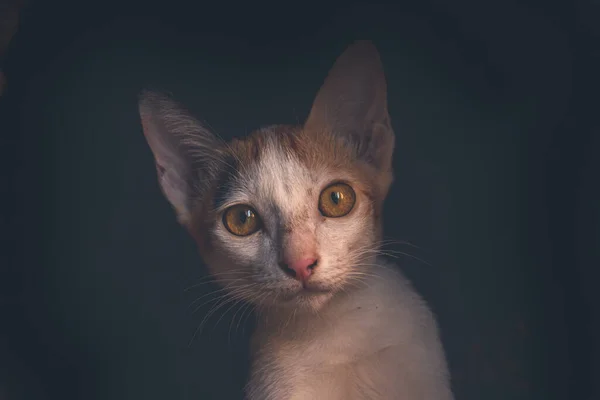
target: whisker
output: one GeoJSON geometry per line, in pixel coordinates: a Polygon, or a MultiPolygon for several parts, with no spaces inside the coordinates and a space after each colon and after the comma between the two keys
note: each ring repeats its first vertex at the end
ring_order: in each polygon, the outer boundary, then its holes
{"type": "Polygon", "coordinates": [[[372,249],[368,248],[364,249],[359,248],[352,251],[351,258],[357,259],[360,257],[367,255],[378,255],[387,256],[393,258],[399,258],[398,255],[401,255],[412,258],[428,266],[432,266],[430,263],[417,256],[405,252],[394,250],[390,250],[372,249]]]}
{"type": "Polygon", "coordinates": [[[233,316],[229,327],[228,334],[228,343],[230,340],[231,334],[231,330],[235,321],[235,318],[240,311],[242,311],[241,312],[240,316],[236,325],[236,328],[234,332],[237,336],[239,325],[246,311],[252,308],[251,303],[250,301],[246,301],[242,306],[241,308],[237,310],[235,314],[233,316]]]}
{"type": "Polygon", "coordinates": [[[207,293],[197,298],[189,305],[187,309],[189,310],[189,308],[190,308],[200,300],[208,296],[212,295],[226,291],[232,291],[231,286],[226,286],[221,288],[220,288],[207,293]]]}
{"type": "Polygon", "coordinates": [[[220,296],[216,299],[211,299],[203,303],[195,309],[192,313],[193,314],[194,314],[203,306],[211,302],[212,301],[217,300],[224,297],[235,295],[240,290],[245,288],[245,286],[239,286],[241,287],[233,288],[234,289],[228,288],[223,288],[225,289],[229,289],[225,291],[224,295],[220,296]]]}
{"type": "Polygon", "coordinates": [[[243,303],[244,299],[240,298],[236,298],[234,302],[224,311],[213,326],[213,332],[214,330],[218,324],[224,317],[229,311],[241,303],[243,303]]]}
{"type": "Polygon", "coordinates": [[[248,287],[236,288],[241,290],[235,290],[231,292],[219,299],[221,301],[214,305],[211,309],[205,316],[200,323],[198,327],[195,331],[188,345],[189,348],[195,338],[202,329],[204,325],[212,315],[222,307],[230,303],[239,299],[239,296],[243,296],[247,291],[251,289],[250,286],[254,285],[248,285],[248,287]],[[240,289],[246,289],[244,290],[240,289]]]}
{"type": "Polygon", "coordinates": [[[392,244],[405,245],[419,249],[421,249],[421,247],[417,246],[417,245],[410,242],[404,240],[400,240],[389,237],[388,238],[384,238],[384,239],[377,242],[376,243],[376,244],[381,245],[392,244]]]}
{"type": "Polygon", "coordinates": [[[187,292],[192,289],[197,288],[201,286],[212,284],[216,284],[215,285],[229,282],[233,282],[245,280],[242,278],[235,278],[225,279],[221,278],[221,279],[204,282],[192,285],[183,290],[185,291],[183,292],[187,292]]]}

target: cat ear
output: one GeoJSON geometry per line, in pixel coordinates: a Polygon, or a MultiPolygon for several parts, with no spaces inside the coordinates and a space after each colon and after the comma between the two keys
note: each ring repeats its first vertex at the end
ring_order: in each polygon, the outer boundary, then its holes
{"type": "Polygon", "coordinates": [[[139,98],[139,111],[144,134],[154,156],[159,183],[163,193],[176,211],[179,222],[185,225],[190,219],[192,204],[201,195],[203,180],[218,167],[220,143],[217,138],[181,106],[173,100],[165,95],[150,91],[143,91],[139,98]]]}
{"type": "Polygon", "coordinates": [[[316,97],[305,125],[305,129],[320,131],[329,131],[347,140],[357,151],[359,156],[382,172],[390,172],[394,142],[394,136],[387,108],[387,95],[386,80],[378,51],[370,41],[356,41],[336,61],[316,97]]]}

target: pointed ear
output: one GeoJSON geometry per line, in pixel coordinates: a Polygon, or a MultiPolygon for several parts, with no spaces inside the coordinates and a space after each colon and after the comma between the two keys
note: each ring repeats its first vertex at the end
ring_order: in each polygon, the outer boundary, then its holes
{"type": "Polygon", "coordinates": [[[181,106],[170,98],[163,94],[144,90],[139,97],[139,111],[144,134],[154,156],[159,183],[164,194],[175,210],[180,223],[186,225],[190,218],[193,204],[202,195],[203,185],[210,175],[215,169],[219,168],[220,144],[219,140],[181,106]]]}
{"type": "Polygon", "coordinates": [[[329,131],[341,137],[357,150],[357,156],[368,162],[384,174],[390,172],[394,142],[394,136],[387,108],[387,95],[386,80],[378,51],[370,41],[358,41],[351,45],[336,61],[315,99],[310,113],[305,125],[305,129],[320,131],[329,131]]]}

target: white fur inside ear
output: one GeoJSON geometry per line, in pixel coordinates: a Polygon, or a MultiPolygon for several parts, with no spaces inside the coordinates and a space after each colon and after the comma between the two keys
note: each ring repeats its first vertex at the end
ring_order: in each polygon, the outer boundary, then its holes
{"type": "Polygon", "coordinates": [[[180,223],[185,224],[190,220],[192,197],[202,195],[199,191],[199,180],[203,179],[207,173],[215,169],[214,164],[218,162],[218,142],[215,136],[210,132],[197,120],[178,104],[165,95],[152,92],[143,92],[140,98],[139,109],[144,134],[154,156],[157,170],[159,183],[164,195],[174,208],[180,223]]]}
{"type": "Polygon", "coordinates": [[[189,220],[190,216],[189,203],[189,191],[187,187],[187,183],[176,173],[172,170],[166,169],[159,178],[159,182],[162,190],[165,196],[169,201],[175,210],[177,215],[178,221],[183,224],[186,224],[189,220]]]}

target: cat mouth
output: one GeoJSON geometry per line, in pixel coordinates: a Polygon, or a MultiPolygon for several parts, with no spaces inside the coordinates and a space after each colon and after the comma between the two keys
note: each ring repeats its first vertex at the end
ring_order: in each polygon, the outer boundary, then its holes
{"type": "Polygon", "coordinates": [[[317,287],[303,286],[298,292],[299,294],[303,293],[320,294],[329,293],[330,291],[329,289],[317,287]]]}
{"type": "Polygon", "coordinates": [[[326,288],[311,286],[302,285],[296,288],[298,289],[292,291],[288,293],[285,297],[287,301],[293,301],[299,298],[304,298],[322,295],[331,293],[331,290],[326,288]]]}
{"type": "Polygon", "coordinates": [[[311,285],[303,284],[297,289],[293,295],[293,297],[312,297],[316,296],[330,294],[332,289],[317,285],[311,285]]]}

